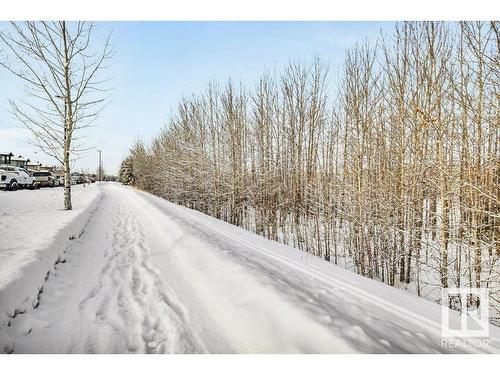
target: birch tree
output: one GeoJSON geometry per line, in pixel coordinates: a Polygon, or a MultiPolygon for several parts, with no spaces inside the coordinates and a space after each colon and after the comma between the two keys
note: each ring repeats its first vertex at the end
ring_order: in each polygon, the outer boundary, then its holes
{"type": "Polygon", "coordinates": [[[0,41],[4,46],[3,52],[4,58],[0,60],[0,65],[23,82],[25,94],[21,100],[10,100],[12,114],[31,132],[31,143],[49,156],[54,158],[62,165],[64,172],[64,210],[72,210],[70,174],[70,162],[87,150],[83,141],[86,135],[82,132],[95,121],[107,102],[108,80],[103,78],[101,73],[106,67],[112,55],[109,34],[102,45],[94,40],[94,24],[86,22],[26,22],[20,23],[12,22],[10,30],[0,32],[0,41]]]}

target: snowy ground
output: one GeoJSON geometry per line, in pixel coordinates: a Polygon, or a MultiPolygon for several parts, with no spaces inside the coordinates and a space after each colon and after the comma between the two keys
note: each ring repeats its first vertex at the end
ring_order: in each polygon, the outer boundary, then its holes
{"type": "Polygon", "coordinates": [[[68,213],[63,210],[62,188],[31,190],[21,190],[16,192],[0,191],[0,334],[11,317],[24,311],[29,310],[38,303],[37,293],[43,286],[49,271],[53,269],[55,264],[63,260],[71,242],[70,238],[78,237],[81,233],[93,210],[96,206],[101,193],[97,186],[88,186],[78,185],[73,188],[73,202],[74,210],[68,213]]]}
{"type": "MultiPolygon", "coordinates": [[[[270,241],[244,230],[145,193],[113,183],[95,185],[75,191],[77,211],[69,214],[58,211],[56,204],[61,198],[54,189],[0,194],[0,281],[0,312],[4,315],[0,329],[0,352],[50,352],[191,353],[195,352],[230,353],[325,353],[446,352],[441,343],[441,307],[411,294],[362,277],[290,247],[270,241]],[[50,269],[48,278],[34,274],[37,282],[26,282],[32,278],[24,269],[50,269]],[[29,237],[29,247],[3,240],[14,238],[12,233],[23,233],[18,237],[29,237]],[[33,202],[18,212],[10,203],[14,196],[22,202],[33,202]],[[41,194],[47,205],[42,208],[30,194],[41,194]],[[73,230],[75,239],[61,242],[73,230]],[[31,240],[43,231],[45,239],[31,240]],[[18,293],[18,285],[24,285],[23,293],[18,293]]],[[[490,326],[490,345],[482,350],[500,352],[500,329],[490,326]]],[[[452,311],[452,321],[459,317],[452,311]]]]}

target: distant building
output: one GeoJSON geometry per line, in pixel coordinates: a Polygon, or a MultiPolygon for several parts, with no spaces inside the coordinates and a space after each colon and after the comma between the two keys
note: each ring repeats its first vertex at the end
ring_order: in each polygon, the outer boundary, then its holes
{"type": "Polygon", "coordinates": [[[0,164],[9,164],[11,163],[11,159],[13,155],[11,152],[7,153],[0,152],[0,164]]]}
{"type": "Polygon", "coordinates": [[[29,171],[35,171],[39,172],[46,171],[55,173],[59,176],[63,176],[63,171],[61,167],[45,165],[39,162],[31,162],[31,160],[27,158],[23,158],[20,154],[18,157],[14,157],[14,154],[11,152],[7,153],[3,152],[0,152],[0,165],[4,164],[13,166],[23,168],[29,171]]]}
{"type": "Polygon", "coordinates": [[[10,165],[22,168],[27,169],[27,166],[30,161],[30,159],[24,158],[20,155],[17,157],[11,157],[10,160],[10,165]]]}
{"type": "Polygon", "coordinates": [[[14,157],[14,153],[8,152],[10,153],[0,153],[0,164],[5,164],[23,168],[27,170],[27,166],[30,161],[29,159],[25,158],[23,158],[20,154],[18,157],[14,157]]]}
{"type": "Polygon", "coordinates": [[[43,163],[38,162],[36,163],[31,162],[27,163],[27,169],[31,171],[44,171],[55,172],[57,171],[57,167],[55,166],[50,166],[41,164],[43,163]]]}

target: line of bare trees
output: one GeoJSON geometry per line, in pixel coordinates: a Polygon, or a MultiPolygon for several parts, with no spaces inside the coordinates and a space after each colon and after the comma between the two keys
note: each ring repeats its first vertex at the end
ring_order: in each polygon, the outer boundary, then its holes
{"type": "Polygon", "coordinates": [[[168,124],[149,145],[138,140],[122,168],[122,179],[152,193],[253,231],[271,239],[289,244],[351,269],[362,275],[439,300],[441,287],[464,286],[489,288],[491,300],[498,320],[500,301],[500,161],[499,22],[409,22],[396,25],[393,35],[380,37],[376,44],[358,44],[348,51],[339,78],[331,76],[327,65],[316,59],[310,64],[291,63],[279,74],[265,74],[253,85],[211,82],[203,92],[182,99],[168,124]]]}

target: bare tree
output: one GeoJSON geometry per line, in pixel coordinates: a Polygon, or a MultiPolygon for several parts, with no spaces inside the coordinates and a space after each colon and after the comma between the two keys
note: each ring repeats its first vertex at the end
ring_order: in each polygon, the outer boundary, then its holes
{"type": "Polygon", "coordinates": [[[0,65],[22,80],[25,85],[25,98],[17,101],[10,100],[12,112],[32,134],[31,143],[60,162],[64,170],[64,209],[72,210],[70,175],[70,161],[85,151],[82,141],[84,137],[80,132],[92,124],[101,112],[107,101],[107,79],[101,79],[101,74],[112,54],[109,34],[105,40],[103,46],[97,47],[92,39],[94,28],[93,23],[82,22],[68,23],[64,21],[56,22],[37,22],[11,23],[11,31],[0,31],[0,39],[5,47],[4,52],[5,56],[0,65]]]}

